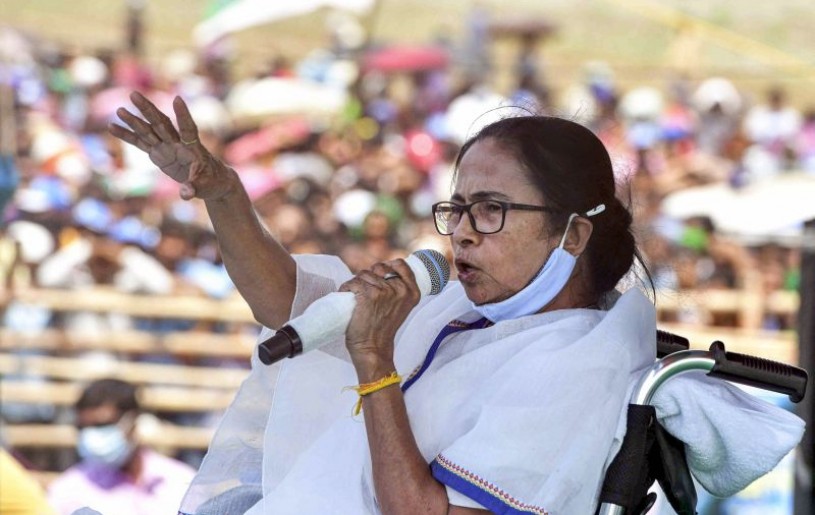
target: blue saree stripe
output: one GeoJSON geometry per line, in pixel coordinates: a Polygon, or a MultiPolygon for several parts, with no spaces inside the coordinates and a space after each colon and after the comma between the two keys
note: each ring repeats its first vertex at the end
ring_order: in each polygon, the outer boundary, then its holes
{"type": "Polygon", "coordinates": [[[431,470],[434,478],[473,500],[497,515],[548,515],[547,511],[539,507],[525,504],[515,499],[490,483],[454,465],[441,456],[431,463],[431,470]]]}

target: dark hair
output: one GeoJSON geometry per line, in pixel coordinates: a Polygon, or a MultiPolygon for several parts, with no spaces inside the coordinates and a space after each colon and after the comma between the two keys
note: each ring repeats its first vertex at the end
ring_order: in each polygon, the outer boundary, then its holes
{"type": "Polygon", "coordinates": [[[596,296],[609,292],[630,269],[637,258],[642,264],[646,274],[651,278],[637,249],[632,229],[632,215],[617,197],[612,163],[606,148],[596,135],[584,126],[566,119],[548,116],[528,115],[501,119],[486,126],[463,144],[455,163],[456,172],[465,153],[474,143],[492,138],[514,155],[527,171],[532,182],[542,194],[548,206],[557,210],[549,216],[554,229],[564,230],[571,212],[582,215],[601,204],[606,205],[603,212],[590,218],[593,225],[593,231],[584,254],[590,275],[586,284],[596,296]]]}
{"type": "Polygon", "coordinates": [[[84,390],[75,405],[76,411],[112,404],[122,413],[134,410],[139,411],[139,406],[135,386],[129,383],[116,379],[102,379],[91,382],[84,390]]]}

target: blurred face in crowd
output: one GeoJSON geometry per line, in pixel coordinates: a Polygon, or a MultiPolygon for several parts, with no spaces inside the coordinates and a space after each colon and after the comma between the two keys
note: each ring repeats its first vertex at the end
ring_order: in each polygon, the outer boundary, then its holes
{"type": "MultiPolygon", "coordinates": [[[[451,237],[458,277],[469,299],[477,304],[497,302],[510,297],[525,287],[537,273],[558,241],[548,238],[545,228],[545,213],[536,211],[507,210],[503,230],[493,234],[482,234],[475,231],[466,215],[462,216],[451,237]]],[[[503,148],[493,139],[488,138],[473,144],[461,160],[451,201],[462,205],[481,200],[494,200],[545,207],[543,196],[530,181],[525,170],[512,154],[503,148]]]]}
{"type": "Polygon", "coordinates": [[[96,284],[105,285],[113,284],[115,278],[121,267],[119,257],[122,249],[122,245],[103,236],[91,235],[92,247],[92,253],[87,262],[88,268],[96,284]]]}
{"type": "Polygon", "coordinates": [[[99,466],[104,466],[110,468],[122,468],[131,463],[137,446],[135,440],[135,411],[124,413],[113,404],[107,403],[98,406],[88,407],[78,410],[77,415],[77,427],[79,431],[77,446],[78,453],[82,459],[99,466]]]}
{"type": "Polygon", "coordinates": [[[118,263],[104,256],[92,256],[88,261],[88,266],[91,274],[96,284],[103,285],[108,285],[112,284],[119,269],[118,263]]]}
{"type": "Polygon", "coordinates": [[[170,270],[174,270],[178,262],[190,254],[190,245],[186,238],[173,234],[163,233],[161,238],[155,250],[156,257],[170,270]]]}
{"type": "Polygon", "coordinates": [[[284,204],[277,209],[266,221],[274,232],[277,238],[284,246],[288,246],[306,235],[308,229],[311,225],[310,221],[306,212],[303,207],[293,204],[284,204]]]}
{"type": "Polygon", "coordinates": [[[81,409],[77,413],[77,424],[78,428],[92,427],[109,425],[118,423],[123,414],[114,404],[101,404],[103,405],[81,409]]]}
{"type": "Polygon", "coordinates": [[[367,216],[364,222],[364,230],[366,238],[371,239],[378,239],[387,238],[390,232],[390,221],[384,213],[374,211],[367,216]]]}

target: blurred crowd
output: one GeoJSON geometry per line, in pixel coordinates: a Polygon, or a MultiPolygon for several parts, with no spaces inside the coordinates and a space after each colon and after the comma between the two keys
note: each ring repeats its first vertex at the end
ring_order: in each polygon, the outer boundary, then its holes
{"type": "MultiPolygon", "coordinates": [[[[139,23],[135,23],[122,49],[80,49],[60,46],[14,28],[0,27],[0,290],[7,293],[2,326],[23,332],[54,328],[104,332],[134,329],[161,332],[193,328],[191,320],[141,320],[114,313],[52,312],[43,307],[14,301],[14,289],[31,287],[82,290],[104,287],[135,294],[194,294],[222,300],[237,294],[223,266],[203,203],[180,200],[176,184],[161,174],[144,154],[107,134],[117,107],[130,105],[129,92],[139,90],[170,114],[173,96],[183,96],[199,126],[201,143],[237,170],[265,226],[293,253],[337,253],[355,271],[422,247],[447,251],[447,240],[437,235],[430,220],[430,204],[449,197],[455,154],[467,136],[492,119],[523,111],[571,117],[591,127],[607,145],[615,163],[621,196],[631,200],[640,245],[658,291],[716,288],[746,289],[766,295],[779,290],[798,291],[800,250],[768,235],[748,240],[721,229],[701,210],[679,213],[666,208],[666,200],[678,192],[717,184],[736,191],[782,176],[815,174],[815,106],[792,106],[783,88],[770,87],[764,96],[750,96],[723,78],[690,79],[675,75],[660,88],[650,85],[622,90],[612,67],[600,62],[585,63],[579,82],[558,91],[549,84],[543,53],[546,27],[517,31],[517,60],[499,66],[490,59],[490,22],[476,10],[466,21],[465,40],[459,43],[443,36],[417,47],[357,46],[338,31],[331,44],[296,62],[275,54],[252,77],[236,77],[238,58],[223,41],[198,50],[178,49],[151,63],[145,57],[139,23]],[[513,77],[508,91],[497,91],[492,77],[507,69],[513,77]]],[[[758,323],[762,328],[794,328],[794,317],[765,314],[758,323]]],[[[679,311],[677,321],[740,325],[738,319],[700,319],[699,313],[679,311]]]]}
{"type": "MultiPolygon", "coordinates": [[[[132,37],[124,50],[62,48],[8,27],[3,28],[3,129],[0,188],[6,201],[0,269],[5,285],[76,289],[105,284],[126,292],[160,294],[196,292],[219,299],[234,294],[202,203],[179,200],[176,185],[159,173],[143,153],[111,137],[106,130],[118,107],[130,105],[128,92],[139,89],[169,113],[172,97],[180,94],[189,104],[207,148],[237,169],[265,225],[290,251],[337,253],[355,270],[419,247],[446,248],[428,221],[431,203],[448,197],[453,157],[464,138],[492,117],[511,115],[519,109],[575,117],[596,131],[607,145],[617,166],[622,195],[632,197],[640,240],[658,289],[725,288],[796,289],[799,252],[769,239],[746,245],[719,233],[711,217],[697,214],[678,216],[664,210],[664,198],[680,190],[708,184],[724,184],[736,189],[793,171],[815,173],[815,110],[790,105],[782,88],[771,88],[764,98],[751,98],[724,78],[671,79],[664,89],[647,86],[621,91],[612,68],[600,62],[586,63],[580,82],[556,92],[547,83],[540,39],[530,32],[519,32],[511,91],[499,92],[490,83],[497,67],[490,60],[489,24],[475,12],[468,22],[468,37],[460,46],[443,37],[421,48],[375,48],[362,54],[340,39],[294,64],[276,54],[253,77],[238,79],[232,74],[237,58],[221,43],[198,52],[182,49],[169,53],[152,66],[142,55],[140,37],[132,37]]],[[[15,327],[104,323],[115,329],[127,327],[127,320],[65,320],[13,306],[5,312],[5,325],[15,327]]],[[[765,326],[785,327],[790,321],[764,320],[765,326]]]]}

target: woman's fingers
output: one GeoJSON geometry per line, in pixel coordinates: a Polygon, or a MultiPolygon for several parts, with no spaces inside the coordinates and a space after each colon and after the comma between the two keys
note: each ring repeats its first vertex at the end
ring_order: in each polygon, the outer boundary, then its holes
{"type": "Polygon", "coordinates": [[[369,270],[364,270],[359,272],[356,276],[345,283],[340,287],[340,291],[349,291],[357,295],[363,295],[367,296],[376,291],[384,290],[387,287],[381,275],[369,270]]]}
{"type": "Polygon", "coordinates": [[[179,141],[179,136],[169,117],[157,110],[154,116],[157,120],[152,125],[154,132],[160,137],[163,142],[174,143],[179,141]]]}
{"type": "Polygon", "coordinates": [[[135,146],[146,153],[149,152],[150,147],[138,136],[133,132],[115,123],[110,123],[108,127],[111,134],[127,143],[135,146]]]}
{"type": "Polygon", "coordinates": [[[134,91],[130,96],[131,100],[144,116],[149,123],[154,133],[164,142],[173,143],[179,140],[178,134],[173,125],[169,117],[160,111],[156,106],[140,93],[134,91]]]}
{"type": "Polygon", "coordinates": [[[139,117],[131,113],[126,108],[120,108],[116,110],[117,116],[130,127],[135,135],[139,138],[147,145],[151,146],[159,144],[161,140],[158,135],[155,134],[151,125],[139,117]]]}
{"type": "MultiPolygon", "coordinates": [[[[363,294],[370,288],[377,291],[392,290],[398,293],[404,290],[410,290],[409,284],[403,280],[412,280],[412,275],[403,275],[405,272],[401,273],[398,268],[391,263],[377,263],[369,270],[364,270],[358,273],[356,277],[348,282],[348,286],[347,291],[351,291],[356,294],[363,294]]],[[[406,273],[411,274],[410,268],[405,265],[406,273]]]]}
{"type": "Polygon", "coordinates": [[[115,135],[145,151],[150,147],[163,143],[182,143],[198,158],[206,157],[206,151],[198,139],[198,129],[185,103],[180,97],[176,96],[173,102],[173,107],[179,127],[177,132],[170,118],[159,110],[151,101],[135,90],[130,96],[132,102],[137,107],[144,117],[143,119],[122,108],[117,109],[117,114],[132,130],[134,137],[117,130],[115,135]],[[143,140],[140,145],[136,138],[143,140]]]}
{"type": "Polygon", "coordinates": [[[190,113],[186,104],[181,97],[176,96],[173,102],[173,107],[179,128],[181,142],[188,146],[194,153],[200,157],[202,152],[203,148],[199,140],[198,129],[190,113]]]}
{"type": "Polygon", "coordinates": [[[386,263],[393,271],[399,275],[399,280],[405,282],[409,287],[416,286],[417,291],[418,288],[413,271],[404,259],[397,259],[386,262],[386,263]]]}

